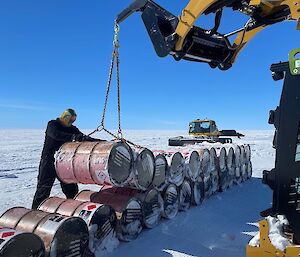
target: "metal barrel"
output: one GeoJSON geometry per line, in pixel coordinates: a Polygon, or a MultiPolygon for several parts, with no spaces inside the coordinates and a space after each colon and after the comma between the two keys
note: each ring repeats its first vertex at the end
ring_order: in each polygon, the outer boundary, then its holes
{"type": "Polygon", "coordinates": [[[210,151],[206,148],[202,149],[199,149],[198,151],[200,158],[200,168],[202,173],[205,174],[209,174],[210,172],[210,151]]]}
{"type": "Polygon", "coordinates": [[[156,154],[154,152],[155,158],[155,171],[154,178],[152,184],[152,186],[161,192],[164,188],[165,188],[168,177],[168,168],[169,170],[168,164],[166,158],[163,154],[160,153],[156,154]]]}
{"type": "Polygon", "coordinates": [[[152,228],[158,225],[159,221],[160,220],[163,207],[163,201],[161,196],[158,190],[153,188],[146,191],[136,190],[138,189],[124,188],[117,188],[115,193],[126,195],[137,198],[141,201],[143,209],[143,223],[146,228],[152,228]]]}
{"type": "Polygon", "coordinates": [[[247,144],[245,145],[246,159],[246,163],[250,162],[251,158],[251,148],[249,144],[247,144]]]}
{"type": "Polygon", "coordinates": [[[185,174],[190,180],[195,181],[196,181],[199,176],[201,171],[200,168],[200,156],[198,152],[196,151],[189,152],[191,151],[184,153],[183,154],[186,164],[185,174]]]}
{"type": "Polygon", "coordinates": [[[241,152],[240,160],[241,164],[241,168],[240,172],[241,176],[241,182],[245,181],[246,179],[247,181],[247,171],[246,162],[247,164],[246,157],[247,159],[246,154],[246,150],[244,145],[242,145],[240,146],[241,152]]]}
{"type": "Polygon", "coordinates": [[[166,158],[168,162],[169,168],[169,182],[175,184],[176,186],[180,186],[182,183],[184,179],[184,159],[181,153],[179,152],[167,152],[169,153],[165,153],[166,158]]]}
{"type": "Polygon", "coordinates": [[[210,165],[211,161],[210,152],[207,148],[202,148],[204,149],[199,149],[198,152],[200,156],[200,168],[203,175],[204,191],[204,195],[205,197],[209,197],[212,193],[212,185],[211,170],[210,165]]]}
{"type": "Polygon", "coordinates": [[[128,186],[131,187],[143,190],[147,190],[151,185],[153,181],[155,172],[155,158],[153,154],[150,150],[146,148],[136,149],[134,147],[134,162],[132,176],[130,180],[128,182],[128,186]]]}
{"type": "Polygon", "coordinates": [[[240,184],[242,179],[241,176],[241,165],[242,167],[241,160],[241,150],[240,146],[236,145],[235,148],[235,152],[234,150],[235,154],[235,183],[239,184],[239,182],[240,184]]]}
{"type": "Polygon", "coordinates": [[[161,218],[163,207],[163,200],[159,191],[155,189],[151,189],[141,195],[142,199],[143,199],[142,204],[143,204],[144,220],[144,225],[148,228],[152,228],[158,225],[161,218]]]}
{"type": "Polygon", "coordinates": [[[198,181],[191,181],[192,197],[192,204],[195,205],[200,205],[202,202],[204,198],[204,183],[202,178],[201,176],[196,180],[198,181]]]}
{"type": "Polygon", "coordinates": [[[65,257],[72,256],[77,257],[82,256],[88,245],[89,237],[87,225],[81,218],[75,217],[68,217],[57,214],[51,214],[36,210],[31,210],[21,207],[15,207],[5,212],[0,218],[0,226],[8,226],[9,224],[16,223],[14,229],[24,232],[31,232],[39,236],[43,240],[47,255],[65,257]],[[28,212],[20,217],[21,211],[16,212],[17,209],[24,209],[28,212]]]}
{"type": "Polygon", "coordinates": [[[102,243],[111,233],[114,233],[114,229],[116,224],[116,216],[115,212],[111,206],[104,204],[100,204],[89,202],[82,202],[77,200],[69,199],[65,199],[57,197],[50,197],[43,202],[38,208],[39,210],[52,213],[57,213],[62,215],[69,216],[79,217],[83,219],[87,224],[89,228],[90,234],[90,238],[98,245],[102,243]]]}
{"type": "Polygon", "coordinates": [[[247,168],[247,164],[243,164],[241,167],[241,182],[243,182],[247,180],[248,178],[247,168]]]}
{"type": "Polygon", "coordinates": [[[129,145],[123,142],[114,142],[103,141],[99,142],[76,142],[66,143],[62,145],[56,154],[55,159],[55,165],[57,174],[61,181],[68,183],[96,184],[101,185],[113,185],[120,186],[125,184],[130,177],[133,163],[133,157],[132,150],[129,145]]]}
{"type": "Polygon", "coordinates": [[[164,206],[162,216],[166,218],[171,219],[175,217],[177,215],[179,207],[179,197],[176,185],[174,184],[170,184],[163,190],[162,195],[164,206]]]}
{"type": "Polygon", "coordinates": [[[218,191],[219,189],[219,182],[218,159],[217,155],[216,150],[213,146],[211,149],[210,147],[210,168],[212,184],[212,193],[214,193],[218,191]]]}
{"type": "Polygon", "coordinates": [[[252,176],[252,163],[250,160],[247,164],[247,179],[250,179],[252,176]]]}
{"type": "Polygon", "coordinates": [[[227,165],[227,153],[226,148],[222,147],[219,152],[218,156],[219,164],[219,177],[220,179],[219,183],[220,187],[220,191],[225,191],[229,186],[229,175],[227,165]]]}
{"type": "Polygon", "coordinates": [[[240,157],[240,161],[241,165],[245,164],[246,162],[246,153],[244,145],[240,145],[241,154],[240,157]]]}
{"type": "Polygon", "coordinates": [[[212,147],[209,149],[210,153],[210,170],[212,171],[217,170],[218,166],[217,167],[218,163],[218,159],[216,149],[213,147],[212,147]]]}
{"type": "Polygon", "coordinates": [[[0,227],[0,256],[3,257],[45,257],[45,247],[43,242],[40,237],[32,233],[20,232],[10,228],[4,228],[0,227]]]}
{"type": "Polygon", "coordinates": [[[219,152],[218,157],[219,163],[219,167],[221,171],[223,170],[227,170],[227,152],[225,147],[222,147],[219,152]]]}
{"type": "Polygon", "coordinates": [[[227,157],[227,166],[229,177],[229,187],[232,187],[233,183],[235,179],[235,159],[234,150],[231,146],[228,150],[227,157]]]}
{"type": "Polygon", "coordinates": [[[96,192],[84,190],[79,193],[75,198],[76,200],[85,201],[90,201],[96,203],[103,204],[107,204],[111,206],[115,210],[117,217],[116,232],[119,239],[123,241],[131,241],[137,238],[140,233],[142,229],[143,216],[142,203],[136,198],[129,195],[123,194],[118,194],[115,187],[103,187],[100,192],[96,192]]]}
{"type": "Polygon", "coordinates": [[[191,205],[192,199],[192,188],[190,183],[189,180],[185,179],[180,187],[178,187],[179,203],[179,210],[181,211],[185,211],[189,209],[191,205]]]}
{"type": "Polygon", "coordinates": [[[206,198],[210,197],[213,193],[212,186],[212,178],[210,174],[206,174],[208,175],[204,175],[203,179],[204,187],[204,194],[205,198],[206,198]]]}

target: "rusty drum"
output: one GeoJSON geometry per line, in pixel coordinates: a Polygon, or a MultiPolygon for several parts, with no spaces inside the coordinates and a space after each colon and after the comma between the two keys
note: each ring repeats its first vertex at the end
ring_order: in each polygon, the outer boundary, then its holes
{"type": "Polygon", "coordinates": [[[180,186],[182,183],[184,179],[184,159],[181,153],[179,152],[168,152],[170,153],[165,153],[166,158],[168,162],[169,168],[169,176],[168,178],[170,183],[172,183],[176,185],[176,186],[180,186]]]}
{"type": "Polygon", "coordinates": [[[219,189],[219,178],[218,163],[218,159],[217,155],[216,150],[213,146],[210,150],[210,169],[212,184],[212,193],[216,193],[219,189]]]}
{"type": "Polygon", "coordinates": [[[185,211],[189,209],[191,205],[192,199],[192,189],[191,184],[189,180],[185,179],[182,184],[178,189],[179,201],[179,210],[181,211],[185,211]]]}
{"type": "Polygon", "coordinates": [[[241,147],[237,145],[235,147],[235,152],[234,150],[235,154],[235,183],[239,184],[239,182],[240,184],[242,180],[241,173],[241,165],[242,167],[241,158],[241,147]]]}
{"type": "Polygon", "coordinates": [[[204,190],[204,195],[205,197],[209,197],[212,193],[212,187],[211,168],[211,160],[210,151],[206,148],[201,148],[203,149],[199,149],[198,152],[200,156],[200,167],[203,178],[204,190]]]}
{"type": "Polygon", "coordinates": [[[135,189],[127,188],[117,188],[116,190],[117,194],[127,195],[138,199],[141,201],[143,209],[143,223],[146,228],[152,228],[158,225],[159,221],[160,220],[163,207],[163,201],[159,191],[153,188],[146,191],[143,191],[135,189]]]}
{"type": "Polygon", "coordinates": [[[252,162],[250,161],[248,162],[246,168],[247,166],[247,179],[250,179],[252,176],[252,162]]]}
{"type": "Polygon", "coordinates": [[[202,177],[203,176],[199,176],[197,180],[195,182],[191,181],[192,197],[192,204],[195,205],[200,205],[202,203],[204,196],[204,183],[202,177]]]}
{"type": "Polygon", "coordinates": [[[246,155],[246,151],[244,145],[241,145],[240,148],[241,152],[240,159],[241,166],[242,165],[246,163],[246,157],[247,159],[246,155]]]}
{"type": "Polygon", "coordinates": [[[246,151],[247,151],[246,147],[243,145],[240,146],[241,152],[240,160],[241,164],[241,170],[240,168],[241,180],[242,182],[246,180],[247,180],[248,176],[247,171],[247,158],[246,154],[247,155],[246,151]]]}
{"type": "Polygon", "coordinates": [[[205,149],[199,149],[198,151],[200,158],[200,167],[201,173],[205,175],[208,174],[209,174],[210,170],[210,153],[208,149],[204,148],[205,149]]]}
{"type": "Polygon", "coordinates": [[[212,186],[212,179],[210,174],[206,174],[208,175],[204,175],[203,179],[204,187],[204,194],[205,198],[206,198],[210,197],[213,193],[212,186]]]}
{"type": "Polygon", "coordinates": [[[197,151],[193,151],[191,152],[183,153],[184,159],[185,157],[186,166],[185,173],[188,178],[193,181],[196,181],[199,176],[201,171],[200,168],[200,156],[198,152],[197,151]]]}
{"type": "Polygon", "coordinates": [[[231,147],[230,147],[227,154],[227,165],[229,180],[229,187],[231,187],[232,186],[235,179],[235,158],[234,149],[231,147]]]}
{"type": "Polygon", "coordinates": [[[101,244],[103,241],[105,239],[113,233],[116,223],[116,216],[115,212],[112,207],[108,205],[89,202],[82,202],[77,200],[69,199],[65,199],[57,197],[50,197],[43,202],[38,208],[39,210],[52,213],[57,213],[62,215],[69,216],[79,217],[83,219],[87,224],[89,228],[90,233],[90,237],[95,241],[97,245],[101,244]]]}
{"type": "Polygon", "coordinates": [[[168,177],[168,164],[166,158],[163,154],[156,154],[155,157],[155,171],[154,178],[152,183],[153,187],[160,191],[160,192],[165,188],[168,177]]]}
{"type": "Polygon", "coordinates": [[[219,162],[219,174],[220,182],[219,180],[220,187],[220,191],[222,192],[226,190],[229,186],[229,177],[227,165],[227,152],[225,148],[223,147],[222,147],[219,152],[218,158],[219,162]]]}
{"type": "Polygon", "coordinates": [[[249,144],[246,144],[245,147],[245,154],[246,158],[245,162],[248,163],[251,159],[251,148],[249,144]]]}
{"type": "Polygon", "coordinates": [[[115,210],[117,217],[116,232],[119,239],[123,241],[131,241],[137,238],[141,231],[142,230],[143,218],[142,204],[139,199],[126,194],[118,194],[115,187],[103,187],[100,192],[96,192],[85,190],[81,191],[75,198],[77,200],[84,201],[88,201],[101,204],[107,204],[111,206],[115,210]]]}
{"type": "Polygon", "coordinates": [[[134,163],[133,167],[132,178],[129,180],[128,185],[130,187],[139,189],[143,190],[147,190],[151,185],[153,181],[154,177],[155,169],[155,158],[153,154],[149,149],[145,148],[140,148],[138,149],[134,149],[134,163]]]}
{"type": "Polygon", "coordinates": [[[23,232],[19,232],[15,230],[8,228],[4,228],[0,227],[0,256],[3,257],[45,257],[45,249],[43,241],[36,235],[32,233],[23,232]]]}
{"type": "Polygon", "coordinates": [[[120,186],[125,184],[130,178],[133,162],[133,155],[132,150],[129,145],[123,142],[114,142],[102,141],[100,142],[72,142],[63,144],[56,154],[55,159],[55,164],[57,175],[63,182],[68,183],[96,184],[101,185],[115,185],[120,186]]]}
{"type": "Polygon", "coordinates": [[[31,232],[39,236],[43,240],[45,247],[47,256],[57,256],[64,257],[71,256],[78,257],[82,256],[88,245],[89,235],[87,225],[81,218],[75,217],[68,217],[57,214],[51,214],[36,210],[31,210],[21,207],[14,207],[5,212],[0,218],[0,225],[5,227],[14,224],[13,229],[24,232],[31,232]]]}
{"type": "Polygon", "coordinates": [[[179,207],[179,197],[176,185],[174,184],[169,184],[164,190],[162,193],[163,203],[164,201],[164,207],[163,211],[162,216],[166,218],[171,219],[175,217],[177,215],[179,207]]]}

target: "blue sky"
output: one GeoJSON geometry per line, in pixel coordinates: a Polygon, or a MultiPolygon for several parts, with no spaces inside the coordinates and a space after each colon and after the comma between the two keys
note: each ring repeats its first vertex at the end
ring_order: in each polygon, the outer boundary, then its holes
{"type": "MultiPolygon", "coordinates": [[[[2,0],[0,7],[0,128],[44,128],[48,120],[55,118],[66,108],[71,107],[77,110],[78,118],[75,124],[80,128],[94,128],[100,123],[111,55],[113,34],[113,23],[117,14],[132,1],[94,0],[85,1],[81,0],[2,0]]],[[[272,63],[287,60],[287,55],[290,50],[299,46],[300,34],[296,29],[296,22],[289,22],[273,25],[257,35],[242,52],[233,68],[226,72],[210,69],[208,65],[183,61],[175,62],[172,57],[160,58],[156,55],[139,14],[137,12],[121,24],[120,39],[121,47],[120,51],[122,122],[124,129],[185,129],[189,121],[196,118],[211,118],[216,120],[221,129],[267,129],[272,128],[267,122],[269,110],[275,108],[279,101],[282,82],[272,82],[269,68],[272,63]]],[[[221,30],[225,32],[238,28],[243,24],[245,18],[228,10],[224,14],[221,30]]],[[[106,125],[110,128],[116,128],[116,91],[112,90],[107,113],[106,125]]],[[[188,1],[171,1],[161,0],[157,2],[177,16],[188,1]]],[[[211,17],[203,17],[196,24],[209,28],[211,24],[211,17]]]]}

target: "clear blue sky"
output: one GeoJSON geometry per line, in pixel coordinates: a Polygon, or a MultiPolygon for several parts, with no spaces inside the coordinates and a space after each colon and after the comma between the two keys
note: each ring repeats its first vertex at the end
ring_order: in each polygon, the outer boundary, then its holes
{"type": "MultiPolygon", "coordinates": [[[[43,0],[1,0],[0,8],[0,128],[44,128],[48,120],[55,118],[68,106],[77,110],[78,118],[75,124],[80,128],[92,128],[97,126],[100,121],[112,48],[113,30],[113,22],[117,14],[131,2],[130,0],[117,1],[111,0],[43,0]]],[[[300,46],[300,33],[296,29],[296,22],[290,22],[274,25],[259,34],[240,55],[237,62],[231,70],[225,72],[210,69],[208,65],[183,61],[175,62],[172,57],[160,58],[156,55],[139,14],[135,13],[122,24],[120,34],[122,113],[122,121],[124,129],[185,129],[190,119],[209,117],[216,120],[221,129],[267,129],[272,127],[267,124],[268,111],[277,106],[281,90],[281,82],[273,83],[269,69],[270,64],[280,61],[285,61],[289,50],[300,46]]],[[[222,32],[229,31],[240,27],[245,19],[238,14],[234,15],[228,9],[223,18],[222,32]]],[[[110,128],[116,128],[116,102],[115,91],[112,91],[106,124],[110,128]]],[[[177,15],[188,1],[172,1],[161,0],[157,2],[177,15]]],[[[211,18],[199,19],[198,24],[208,28],[211,23],[211,18]]]]}

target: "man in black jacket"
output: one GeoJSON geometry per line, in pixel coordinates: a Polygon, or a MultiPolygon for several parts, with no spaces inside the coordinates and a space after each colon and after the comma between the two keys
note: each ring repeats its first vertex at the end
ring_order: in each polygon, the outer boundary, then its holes
{"type": "MultiPolygon", "coordinates": [[[[77,117],[76,112],[72,109],[68,109],[63,112],[61,116],[55,120],[49,121],[47,127],[45,134],[45,140],[40,162],[39,169],[37,188],[36,192],[33,199],[32,208],[35,209],[49,196],[56,177],[56,173],[54,163],[55,160],[54,155],[57,150],[66,142],[77,141],[94,141],[98,140],[84,135],[77,127],[72,125],[75,121],[77,117]]],[[[63,193],[65,194],[67,198],[74,198],[78,192],[78,188],[77,184],[68,184],[60,182],[63,193]]]]}

